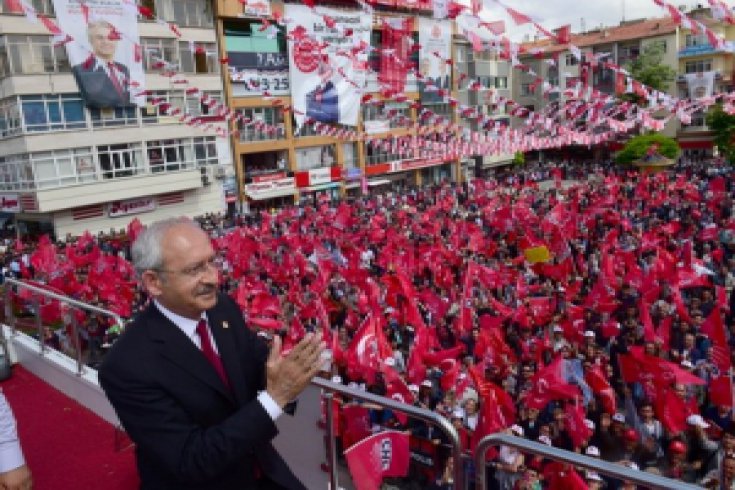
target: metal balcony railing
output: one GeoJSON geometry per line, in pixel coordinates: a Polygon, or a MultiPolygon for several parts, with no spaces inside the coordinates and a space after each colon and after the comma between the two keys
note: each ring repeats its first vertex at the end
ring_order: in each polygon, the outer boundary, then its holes
{"type": "MultiPolygon", "coordinates": [[[[13,290],[27,289],[33,292],[32,307],[40,348],[40,354],[43,356],[48,348],[44,340],[44,328],[41,317],[41,296],[52,300],[56,300],[73,308],[77,308],[113,318],[121,331],[124,327],[125,323],[122,317],[111,311],[103,309],[22,281],[5,277],[4,281],[5,289],[5,320],[14,334],[16,330],[17,319],[13,310],[13,290]]],[[[83,376],[85,365],[82,358],[82,353],[79,328],[76,317],[71,310],[67,312],[68,321],[72,328],[72,340],[74,348],[77,367],[77,376],[83,376]]],[[[4,335],[2,327],[0,329],[0,342],[4,335]]]]}
{"type": "MultiPolygon", "coordinates": [[[[595,471],[602,474],[651,489],[672,490],[694,490],[700,487],[650,473],[631,469],[625,466],[582,455],[518,437],[502,433],[495,433],[484,438],[477,444],[475,459],[476,468],[484,468],[485,460],[485,455],[489,447],[502,445],[514,448],[524,453],[542,456],[548,459],[595,471]]],[[[485,471],[476,471],[477,490],[483,490],[487,489],[485,471]]]]}

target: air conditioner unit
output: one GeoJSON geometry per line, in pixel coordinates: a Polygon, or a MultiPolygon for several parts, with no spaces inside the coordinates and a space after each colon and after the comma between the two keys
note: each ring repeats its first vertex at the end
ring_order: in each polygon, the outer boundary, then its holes
{"type": "Polygon", "coordinates": [[[226,169],[223,167],[219,167],[219,166],[214,169],[214,177],[217,179],[221,180],[225,178],[226,176],[226,169]]]}

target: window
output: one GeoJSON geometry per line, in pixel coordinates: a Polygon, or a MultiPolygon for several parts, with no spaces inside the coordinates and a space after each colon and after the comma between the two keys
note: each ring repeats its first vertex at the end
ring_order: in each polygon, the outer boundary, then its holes
{"type": "Polygon", "coordinates": [[[217,116],[217,106],[222,107],[223,98],[222,93],[213,91],[214,92],[205,92],[206,98],[201,97],[187,96],[186,101],[186,113],[195,116],[217,116]],[[202,99],[207,100],[206,104],[202,99]]]}
{"type": "Polygon", "coordinates": [[[521,86],[521,96],[527,97],[529,96],[533,96],[535,91],[535,86],[534,88],[533,83],[522,83],[521,86]]]}
{"type": "Polygon", "coordinates": [[[407,103],[386,103],[382,105],[370,104],[363,106],[363,121],[387,121],[389,128],[400,128],[409,126],[411,124],[410,113],[410,109],[407,103]]]}
{"type": "MultiPolygon", "coordinates": [[[[53,7],[52,0],[26,0],[26,3],[30,5],[35,9],[37,13],[52,16],[56,16],[53,7]]],[[[21,2],[17,0],[0,0],[0,13],[9,14],[24,14],[21,2]]]]}
{"type": "Polygon", "coordinates": [[[494,83],[496,89],[507,89],[508,87],[508,78],[506,77],[501,77],[497,76],[499,77],[495,77],[494,83]]]}
{"type": "Polygon", "coordinates": [[[150,141],[146,143],[146,149],[150,171],[153,173],[172,171],[177,171],[193,165],[193,152],[188,140],[176,139],[169,139],[167,140],[160,140],[150,141]]]}
{"type": "Polygon", "coordinates": [[[89,182],[97,179],[90,148],[77,148],[79,149],[60,150],[47,152],[31,153],[29,159],[33,167],[34,182],[37,189],[55,188],[62,186],[74,185],[83,182],[89,182]]]}
{"type": "Polygon", "coordinates": [[[358,145],[354,141],[349,143],[343,143],[342,146],[343,166],[346,168],[351,168],[358,167],[358,145]]]}
{"type": "Polygon", "coordinates": [[[220,66],[216,43],[199,43],[179,42],[179,48],[181,63],[181,71],[185,73],[219,73],[220,66]]]}
{"type": "Polygon", "coordinates": [[[143,67],[145,71],[158,71],[155,67],[156,63],[163,61],[174,64],[178,64],[179,60],[176,51],[176,45],[174,39],[152,38],[140,38],[141,45],[143,53],[143,67]]]}
{"type": "Polygon", "coordinates": [[[194,151],[196,162],[198,166],[213,165],[219,164],[218,163],[216,144],[216,137],[212,136],[205,137],[197,137],[193,139],[194,151]]]}
{"type": "Polygon", "coordinates": [[[705,34],[687,34],[685,38],[685,47],[706,46],[710,44],[708,39],[705,34]]]}
{"type": "Polygon", "coordinates": [[[365,144],[366,152],[366,165],[368,166],[383,163],[400,160],[403,158],[397,153],[392,153],[393,147],[390,140],[381,140],[373,143],[373,144],[365,144]],[[389,143],[384,146],[383,142],[389,143]]]}
{"type": "Polygon", "coordinates": [[[0,100],[0,137],[4,138],[22,133],[22,121],[19,102],[16,96],[0,100]]]}
{"type": "Polygon", "coordinates": [[[182,26],[193,27],[213,27],[213,14],[211,8],[211,2],[207,0],[155,0],[155,11],[158,16],[182,26]]]}
{"type": "Polygon", "coordinates": [[[86,128],[86,122],[83,103],[79,94],[64,94],[60,95],[26,95],[20,97],[23,121],[26,132],[42,132],[86,128]]]}
{"type": "Polygon", "coordinates": [[[241,142],[252,141],[258,141],[280,139],[285,139],[285,128],[282,110],[276,107],[261,107],[257,108],[248,108],[238,109],[238,113],[242,114],[242,119],[238,119],[238,127],[241,142]]]}
{"type": "Polygon", "coordinates": [[[132,106],[126,107],[104,108],[89,108],[92,124],[94,128],[107,127],[138,125],[138,120],[136,107],[132,106]]]}
{"type": "Polygon", "coordinates": [[[103,179],[109,179],[132,176],[143,172],[143,161],[140,144],[118,144],[114,145],[98,146],[98,153],[99,164],[103,179]]]}
{"type": "Polygon", "coordinates": [[[296,168],[301,171],[333,166],[335,162],[334,145],[325,145],[321,146],[302,148],[298,148],[295,150],[296,162],[296,168]]]}
{"type": "Polygon", "coordinates": [[[558,68],[555,66],[550,66],[547,71],[547,79],[548,83],[554,86],[558,86],[559,84],[559,79],[558,68]]]}
{"type": "Polygon", "coordinates": [[[698,73],[712,71],[712,59],[706,59],[702,60],[692,61],[687,61],[685,65],[685,73],[698,73]]]}
{"type": "Polygon", "coordinates": [[[566,54],[565,59],[565,65],[568,66],[574,66],[578,65],[579,61],[573,54],[566,54]]]}
{"type": "Polygon", "coordinates": [[[660,49],[662,53],[666,53],[667,51],[667,41],[665,40],[655,40],[650,43],[649,46],[656,46],[660,49]]]}
{"type": "Polygon", "coordinates": [[[31,190],[35,188],[33,169],[27,155],[16,155],[0,157],[0,188],[4,190],[31,190]]]}
{"type": "MultiPolygon", "coordinates": [[[[142,108],[142,118],[144,124],[167,123],[178,123],[178,118],[167,115],[164,109],[166,106],[150,104],[142,108]]],[[[170,108],[178,108],[184,111],[186,97],[182,91],[160,91],[151,93],[149,100],[157,99],[161,99],[168,104],[170,108]]]]}
{"type": "Polygon", "coordinates": [[[0,77],[19,74],[32,74],[55,73],[70,70],[69,64],[64,46],[55,47],[51,37],[46,35],[7,35],[0,38],[0,77]]]}
{"type": "Polygon", "coordinates": [[[699,128],[704,127],[706,126],[705,115],[704,111],[699,111],[692,114],[691,122],[690,126],[699,128]]]}

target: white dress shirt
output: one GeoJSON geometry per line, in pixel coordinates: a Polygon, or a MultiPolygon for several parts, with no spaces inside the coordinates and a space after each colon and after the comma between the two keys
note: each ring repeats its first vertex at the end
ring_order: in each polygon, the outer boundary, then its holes
{"type": "Polygon", "coordinates": [[[0,391],[0,473],[8,472],[25,465],[25,460],[21,448],[17,433],[16,423],[11,409],[1,389],[0,391]]]}
{"type": "MultiPolygon", "coordinates": [[[[196,332],[196,328],[199,321],[190,319],[177,314],[164,307],[160,302],[154,300],[154,303],[161,313],[175,325],[195,344],[198,349],[201,349],[201,340],[196,332]]],[[[257,398],[272,420],[276,420],[284,412],[281,408],[265,390],[259,393],[257,398]]],[[[211,333],[211,329],[207,329],[210,339],[210,343],[217,354],[219,354],[216,343],[213,338],[211,333]]],[[[202,312],[201,318],[207,321],[206,313],[202,312]]]]}

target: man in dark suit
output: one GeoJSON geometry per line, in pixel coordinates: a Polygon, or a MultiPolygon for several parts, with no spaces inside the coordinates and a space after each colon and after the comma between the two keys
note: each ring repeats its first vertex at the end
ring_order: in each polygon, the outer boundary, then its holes
{"type": "Polygon", "coordinates": [[[328,60],[322,60],[318,66],[317,72],[321,79],[319,85],[313,90],[306,95],[306,116],[324,123],[339,123],[339,99],[337,89],[331,79],[333,75],[333,70],[328,60]]]}
{"type": "Polygon", "coordinates": [[[266,345],[244,324],[241,310],[230,298],[218,294],[218,273],[210,238],[191,220],[180,218],[155,223],[141,233],[132,247],[133,262],[152,301],[113,345],[99,371],[100,383],[129,435],[136,445],[136,458],[142,489],[210,490],[247,489],[304,489],[270,443],[277,434],[275,420],[320,369],[320,357],[325,345],[311,333],[284,357],[280,355],[281,339],[276,335],[269,355],[266,345]]]}
{"type": "Polygon", "coordinates": [[[106,108],[126,106],[131,105],[129,89],[129,71],[126,66],[114,60],[120,35],[111,24],[105,21],[91,21],[88,26],[88,37],[93,52],[84,62],[74,66],[72,70],[83,98],[88,106],[98,108],[106,108]]]}

